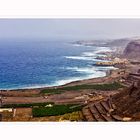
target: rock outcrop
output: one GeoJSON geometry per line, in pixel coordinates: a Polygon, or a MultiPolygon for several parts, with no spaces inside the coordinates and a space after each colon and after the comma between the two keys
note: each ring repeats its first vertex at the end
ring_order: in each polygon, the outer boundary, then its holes
{"type": "Polygon", "coordinates": [[[127,64],[128,63],[127,59],[122,59],[115,57],[117,58],[115,58],[111,61],[106,61],[96,62],[96,65],[99,66],[114,66],[118,64],[127,64]]]}

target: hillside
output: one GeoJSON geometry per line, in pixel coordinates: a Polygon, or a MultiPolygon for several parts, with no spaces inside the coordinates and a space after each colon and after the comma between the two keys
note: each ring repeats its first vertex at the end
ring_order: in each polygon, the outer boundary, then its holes
{"type": "Polygon", "coordinates": [[[124,51],[123,56],[129,59],[136,59],[140,60],[140,40],[134,40],[136,41],[132,41],[128,43],[124,51]]]}
{"type": "Polygon", "coordinates": [[[118,94],[114,96],[113,97],[113,103],[116,108],[116,111],[115,109],[114,114],[120,115],[123,116],[131,117],[133,121],[139,121],[140,119],[140,106],[139,108],[140,104],[140,88],[139,86],[135,87],[133,84],[132,86],[125,90],[124,90],[118,94]]]}
{"type": "Polygon", "coordinates": [[[109,47],[123,47],[127,45],[132,39],[133,38],[124,38],[120,39],[112,39],[98,40],[83,40],[74,42],[72,43],[82,45],[89,46],[94,46],[109,47]]]}

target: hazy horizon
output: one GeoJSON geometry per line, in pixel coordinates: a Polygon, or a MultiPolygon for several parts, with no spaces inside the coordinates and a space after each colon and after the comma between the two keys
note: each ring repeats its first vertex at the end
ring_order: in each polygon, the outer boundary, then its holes
{"type": "Polygon", "coordinates": [[[117,38],[122,38],[129,37],[140,36],[140,19],[0,19],[0,40],[9,39],[34,39],[34,38],[46,40],[69,40],[90,39],[101,39],[106,38],[110,39],[117,38]]]}

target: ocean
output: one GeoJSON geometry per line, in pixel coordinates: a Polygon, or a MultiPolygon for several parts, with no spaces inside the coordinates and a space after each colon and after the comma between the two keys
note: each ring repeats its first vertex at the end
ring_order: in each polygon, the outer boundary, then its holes
{"type": "Polygon", "coordinates": [[[106,71],[114,67],[109,67],[93,66],[96,62],[101,60],[96,59],[97,56],[101,55],[100,52],[105,51],[111,51],[111,49],[106,47],[91,46],[87,46],[75,44],[65,41],[40,41],[34,40],[10,41],[6,41],[2,40],[4,41],[0,41],[0,89],[14,89],[35,88],[53,86],[57,86],[65,84],[74,81],[98,77],[102,77],[106,75],[106,71]]]}

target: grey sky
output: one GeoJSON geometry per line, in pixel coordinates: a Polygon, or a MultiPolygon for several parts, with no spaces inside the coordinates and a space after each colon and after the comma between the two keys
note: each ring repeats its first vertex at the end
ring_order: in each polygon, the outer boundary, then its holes
{"type": "Polygon", "coordinates": [[[53,39],[58,39],[56,40],[63,39],[87,39],[108,38],[116,38],[136,36],[140,36],[140,19],[0,19],[0,39],[15,38],[32,38],[53,39]]]}

